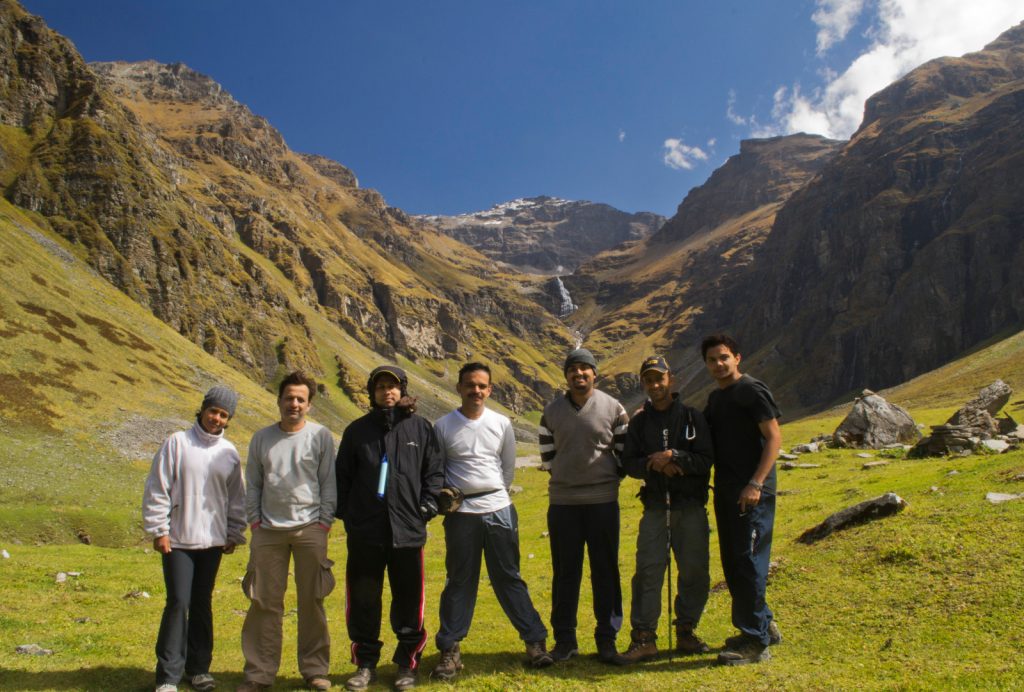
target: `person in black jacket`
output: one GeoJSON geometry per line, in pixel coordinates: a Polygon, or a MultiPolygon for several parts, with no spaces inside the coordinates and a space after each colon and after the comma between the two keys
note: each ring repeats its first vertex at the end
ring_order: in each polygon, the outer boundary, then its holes
{"type": "Polygon", "coordinates": [[[345,428],[336,462],[338,496],[337,517],[344,521],[347,536],[346,599],[346,621],[357,672],[345,683],[348,690],[366,689],[376,678],[376,666],[380,658],[383,578],[387,569],[392,596],[389,620],[399,642],[392,660],[399,666],[395,689],[414,688],[419,662],[427,637],[423,622],[424,600],[423,547],[426,541],[426,523],[438,513],[436,499],[443,482],[443,456],[430,423],[414,413],[416,400],[408,396],[406,373],[396,366],[386,365],[372,370],[367,385],[373,409],[345,428]]]}
{"type": "Polygon", "coordinates": [[[700,412],[683,404],[672,390],[673,378],[664,357],[654,356],[643,360],[640,371],[641,381],[649,398],[640,412],[630,420],[623,456],[623,465],[628,475],[645,480],[640,494],[644,508],[637,539],[636,571],[632,581],[631,623],[632,627],[631,645],[621,657],[628,664],[653,658],[657,653],[656,636],[663,582],[669,559],[668,553],[669,533],[678,573],[675,601],[676,651],[686,654],[705,653],[710,649],[694,633],[708,598],[710,582],[709,569],[709,526],[706,508],[710,473],[715,457],[709,426],[700,412]],[[666,527],[666,512],[670,518],[670,526],[666,527]]]}

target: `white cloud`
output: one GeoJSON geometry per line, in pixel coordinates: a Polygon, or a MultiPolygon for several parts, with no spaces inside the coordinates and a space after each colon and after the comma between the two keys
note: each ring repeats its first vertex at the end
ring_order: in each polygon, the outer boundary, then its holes
{"type": "MultiPolygon", "coordinates": [[[[772,124],[763,128],[751,123],[755,136],[805,131],[837,138],[848,138],[861,123],[865,99],[923,63],[940,56],[957,56],[980,49],[1007,29],[1024,20],[1024,3],[1014,0],[878,0],[870,5],[874,12],[867,34],[871,40],[865,50],[842,71],[824,72],[825,84],[805,94],[799,83],[776,91],[772,124]]],[[[819,53],[823,53],[846,37],[865,8],[864,0],[817,0],[818,8],[812,17],[819,28],[817,39],[819,53]]],[[[727,115],[735,124],[742,124],[742,118],[734,119],[731,100],[727,115]]]]}
{"type": "Polygon", "coordinates": [[[624,130],[620,129],[618,132],[618,140],[619,142],[623,142],[626,138],[626,134],[624,130]]]}
{"type": "Polygon", "coordinates": [[[705,161],[709,158],[707,153],[698,147],[692,147],[685,144],[682,140],[674,138],[669,138],[664,141],[664,145],[663,161],[669,168],[678,169],[692,170],[698,162],[705,161]]]}
{"type": "Polygon", "coordinates": [[[831,46],[844,40],[849,32],[856,23],[864,8],[865,0],[818,0],[818,8],[812,16],[812,20],[819,28],[817,35],[817,50],[819,54],[826,52],[831,46]]]}
{"type": "Polygon", "coordinates": [[[711,137],[707,142],[707,146],[709,149],[713,149],[717,143],[717,138],[711,137]]]}
{"type": "Polygon", "coordinates": [[[728,97],[726,116],[729,121],[737,125],[745,125],[749,122],[747,118],[739,115],[735,112],[736,96],[735,90],[730,89],[728,97]]]}

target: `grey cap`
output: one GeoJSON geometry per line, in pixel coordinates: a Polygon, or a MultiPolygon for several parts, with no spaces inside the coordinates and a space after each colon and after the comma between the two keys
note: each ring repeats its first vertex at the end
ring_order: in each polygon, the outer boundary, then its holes
{"type": "Polygon", "coordinates": [[[563,374],[573,363],[582,363],[591,367],[596,374],[598,369],[596,360],[590,351],[583,348],[572,350],[567,356],[563,366],[563,374]]]}
{"type": "Polygon", "coordinates": [[[228,387],[223,385],[216,385],[207,392],[203,400],[200,411],[202,411],[212,406],[228,411],[229,417],[233,417],[235,413],[238,401],[238,394],[228,387]]]}

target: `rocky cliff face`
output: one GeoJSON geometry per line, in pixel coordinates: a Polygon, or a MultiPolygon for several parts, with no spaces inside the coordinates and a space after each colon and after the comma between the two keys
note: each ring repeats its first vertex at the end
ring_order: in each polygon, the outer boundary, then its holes
{"type": "Polygon", "coordinates": [[[105,277],[206,351],[237,363],[259,382],[268,382],[284,369],[299,367],[335,376],[336,364],[322,353],[335,351],[344,334],[386,359],[401,355],[421,362],[438,377],[470,353],[496,364],[509,402],[522,407],[537,406],[553,381],[545,366],[570,344],[568,331],[528,298],[541,290],[540,281],[495,276],[487,259],[429,228],[415,227],[405,212],[388,206],[378,192],[359,188],[355,175],[342,165],[315,155],[296,155],[271,125],[234,100],[216,82],[181,65],[111,63],[86,66],[69,43],[12,3],[0,5],[1,57],[7,89],[0,101],[0,120],[8,127],[0,141],[0,164],[8,200],[41,216],[105,277]],[[320,326],[323,321],[339,330],[336,335],[320,326]],[[526,340],[544,339],[539,349],[526,340]]]}
{"type": "Polygon", "coordinates": [[[658,230],[664,222],[664,217],[646,212],[630,214],[607,205],[583,201],[572,201],[542,196],[501,203],[485,211],[453,216],[420,216],[416,218],[476,249],[489,258],[509,264],[523,271],[547,274],[563,274],[572,272],[581,263],[600,252],[626,242],[642,240],[658,230]]]}
{"type": "Polygon", "coordinates": [[[1019,270],[1024,260],[1024,216],[1019,205],[1024,183],[1024,27],[1011,29],[980,53],[934,61],[920,67],[867,101],[865,122],[839,156],[785,205],[760,253],[757,272],[726,299],[741,304],[744,294],[762,296],[733,323],[756,350],[762,370],[785,383],[781,388],[788,398],[805,405],[823,402],[864,386],[875,388],[896,384],[940,365],[1000,333],[1020,329],[1024,316],[1024,281],[1019,270]]]}

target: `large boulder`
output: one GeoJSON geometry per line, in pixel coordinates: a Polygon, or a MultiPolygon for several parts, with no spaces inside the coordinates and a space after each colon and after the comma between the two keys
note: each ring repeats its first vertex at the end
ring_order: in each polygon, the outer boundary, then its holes
{"type": "Polygon", "coordinates": [[[915,443],[921,436],[917,425],[906,410],[887,401],[879,395],[869,390],[864,390],[847,416],[833,433],[833,444],[838,447],[879,449],[887,445],[915,443]]]}

